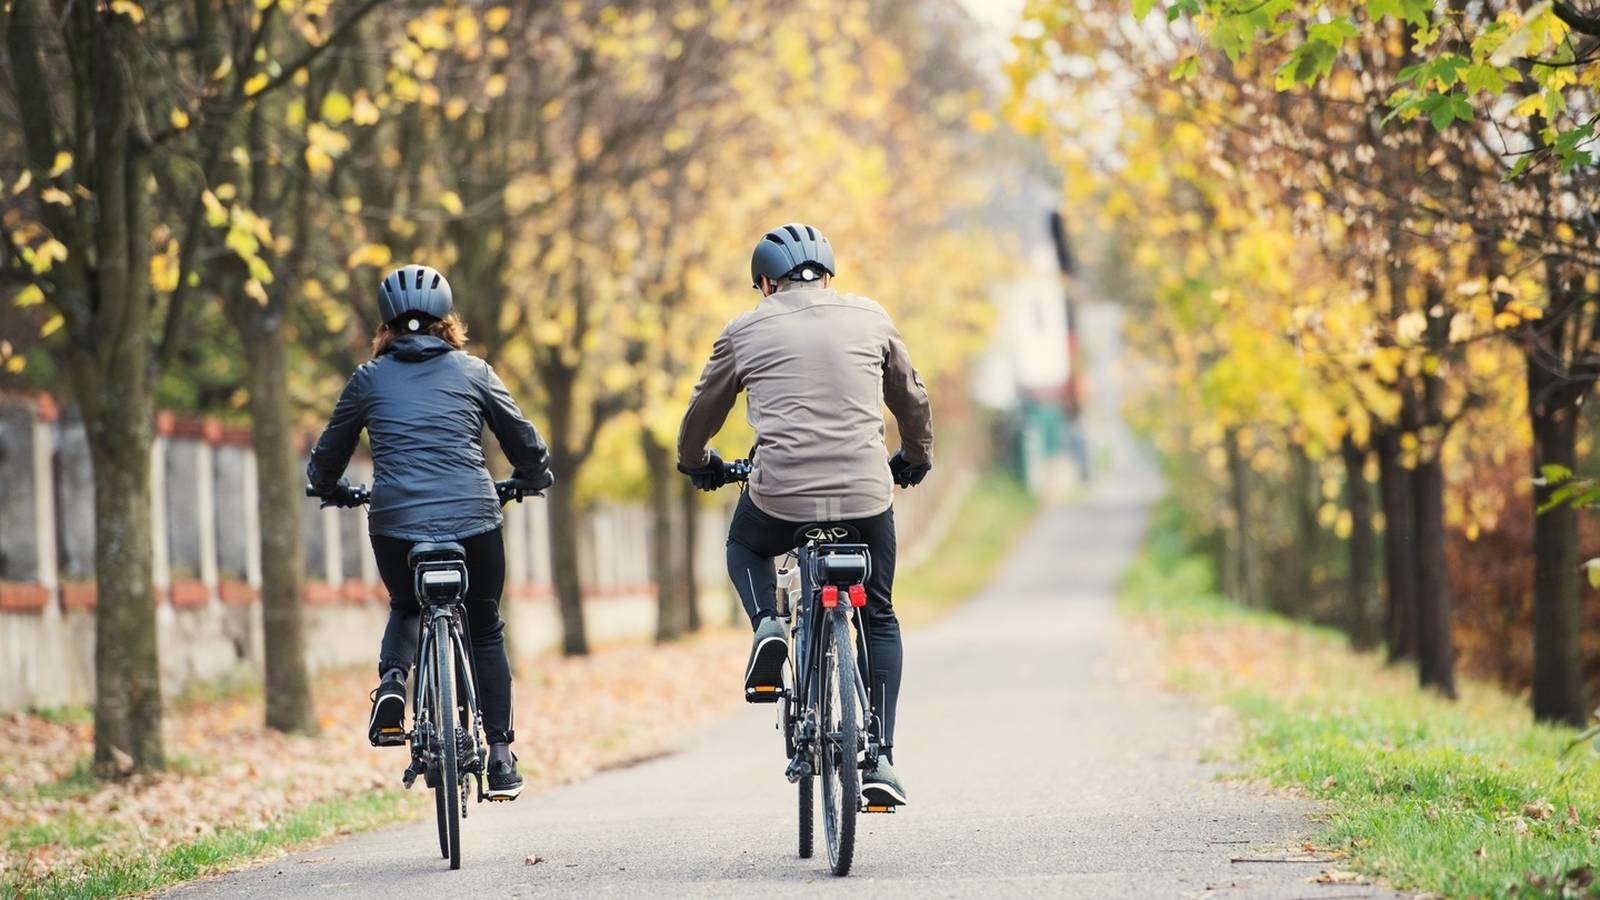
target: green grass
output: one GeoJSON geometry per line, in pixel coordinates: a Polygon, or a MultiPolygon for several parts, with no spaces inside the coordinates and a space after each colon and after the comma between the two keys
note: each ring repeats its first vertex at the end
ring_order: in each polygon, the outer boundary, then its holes
{"type": "Polygon", "coordinates": [[[1038,510],[1038,501],[1016,480],[1001,474],[984,475],[963,500],[956,519],[959,527],[952,527],[929,557],[918,565],[895,573],[895,607],[902,621],[911,625],[925,624],[985,587],[1038,510]]]}
{"type": "Polygon", "coordinates": [[[1179,687],[1233,707],[1243,721],[1240,743],[1229,750],[1250,776],[1301,790],[1320,801],[1328,814],[1317,843],[1350,853],[1351,866],[1403,888],[1454,896],[1600,896],[1600,886],[1586,883],[1600,859],[1600,758],[1586,748],[1565,756],[1576,731],[1533,724],[1524,702],[1486,685],[1468,684],[1454,704],[1415,687],[1409,669],[1385,667],[1376,655],[1354,653],[1335,632],[1232,606],[1217,595],[1209,561],[1184,553],[1173,534],[1158,524],[1145,554],[1125,579],[1123,609],[1159,621],[1169,640],[1172,679],[1179,687]]]}
{"type": "MultiPolygon", "coordinates": [[[[65,874],[20,882],[4,887],[5,895],[44,898],[81,898],[121,896],[147,892],[226,870],[271,854],[348,831],[365,830],[409,818],[420,808],[404,794],[393,790],[376,790],[355,796],[314,804],[286,815],[261,828],[230,828],[151,855],[131,852],[112,854],[65,874]]],[[[89,836],[69,834],[56,836],[76,842],[89,836]]]]}

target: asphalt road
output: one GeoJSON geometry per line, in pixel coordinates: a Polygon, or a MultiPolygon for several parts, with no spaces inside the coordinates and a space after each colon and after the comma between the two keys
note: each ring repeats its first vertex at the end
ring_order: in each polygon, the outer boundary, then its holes
{"type": "Polygon", "coordinates": [[[463,870],[451,873],[439,857],[433,821],[362,835],[177,890],[178,896],[374,896],[441,897],[551,895],[616,896],[740,896],[850,891],[862,896],[1325,897],[1389,896],[1372,888],[1312,881],[1331,864],[1306,859],[1300,841],[1311,829],[1309,804],[1236,781],[1218,781],[1218,769],[1199,760],[1227,723],[1186,699],[1163,693],[1149,674],[1153,649],[1116,620],[1112,607],[1116,581],[1140,541],[1146,501],[1111,488],[1044,514],[992,588],[933,627],[908,635],[897,763],[912,803],[898,815],[863,816],[854,874],[841,880],[828,875],[818,822],[818,858],[795,857],[795,793],[782,776],[784,761],[771,707],[750,707],[666,757],[506,805],[476,807],[465,825],[463,870]]]}

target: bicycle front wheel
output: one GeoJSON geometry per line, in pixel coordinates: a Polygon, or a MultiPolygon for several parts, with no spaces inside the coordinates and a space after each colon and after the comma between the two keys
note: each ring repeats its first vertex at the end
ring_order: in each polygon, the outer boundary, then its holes
{"type": "Polygon", "coordinates": [[[824,631],[819,699],[820,711],[819,758],[827,846],[832,872],[837,876],[847,875],[852,865],[856,815],[859,804],[859,754],[860,732],[856,704],[856,675],[854,651],[847,610],[833,610],[826,614],[831,621],[824,631]]]}
{"type": "Polygon", "coordinates": [[[452,870],[459,869],[461,864],[460,828],[461,794],[459,787],[459,773],[454,643],[444,620],[435,620],[433,645],[437,675],[438,754],[437,759],[440,771],[436,784],[436,803],[442,847],[446,852],[452,870]]]}

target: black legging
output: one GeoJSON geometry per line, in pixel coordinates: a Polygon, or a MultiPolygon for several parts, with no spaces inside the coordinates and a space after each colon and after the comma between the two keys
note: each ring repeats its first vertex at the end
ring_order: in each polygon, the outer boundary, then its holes
{"type": "MultiPolygon", "coordinates": [[[[505,580],[505,557],[501,531],[497,529],[457,541],[465,548],[469,595],[465,607],[477,690],[487,738],[490,743],[509,743],[514,739],[511,705],[511,672],[503,637],[504,623],[497,609],[505,580]]],[[[414,593],[414,580],[408,557],[413,541],[372,534],[371,539],[378,571],[390,595],[390,612],[380,648],[379,674],[398,669],[409,672],[416,660],[420,607],[414,593]]]]}
{"type": "MultiPolygon", "coordinates": [[[[861,611],[866,637],[866,655],[857,654],[864,673],[869,672],[874,696],[880,698],[881,742],[886,751],[892,750],[896,708],[903,666],[900,626],[891,602],[896,556],[896,535],[892,509],[876,516],[844,522],[860,532],[862,542],[868,545],[871,557],[871,573],[866,584],[868,603],[861,611]]],[[[796,530],[806,523],[789,523],[764,513],[746,494],[741,496],[730,526],[727,547],[728,573],[754,626],[762,617],[776,614],[774,600],[776,585],[774,558],[793,549],[796,530]]]]}

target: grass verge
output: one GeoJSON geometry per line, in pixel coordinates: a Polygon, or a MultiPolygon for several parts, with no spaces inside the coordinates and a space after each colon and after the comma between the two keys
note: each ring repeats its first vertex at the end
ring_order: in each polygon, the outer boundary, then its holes
{"type": "Polygon", "coordinates": [[[895,607],[900,620],[909,626],[926,624],[985,587],[1022,532],[1033,520],[1039,503],[1024,487],[1007,475],[992,473],[981,478],[962,501],[955,521],[960,524],[944,534],[934,552],[918,565],[895,573],[895,607]]]}
{"type": "Polygon", "coordinates": [[[1327,815],[1319,843],[1349,854],[1351,867],[1400,887],[1451,896],[1600,896],[1594,869],[1600,859],[1600,758],[1587,748],[1566,756],[1576,731],[1533,724],[1524,702],[1485,684],[1465,684],[1461,699],[1453,703],[1416,688],[1410,668],[1386,666],[1376,654],[1352,652],[1340,634],[1231,605],[1218,595],[1209,560],[1186,553],[1174,529],[1157,525],[1145,553],[1128,574],[1122,597],[1125,611],[1151,624],[1166,640],[1167,677],[1177,687],[1237,710],[1242,722],[1240,742],[1232,751],[1248,775],[1300,790],[1320,801],[1327,815]]]}
{"type": "Polygon", "coordinates": [[[84,867],[16,885],[18,897],[69,898],[120,896],[147,892],[245,864],[283,850],[340,834],[368,829],[415,817],[424,807],[398,790],[374,790],[339,799],[314,803],[256,828],[227,828],[185,844],[170,847],[152,855],[129,853],[99,859],[84,867]]]}

